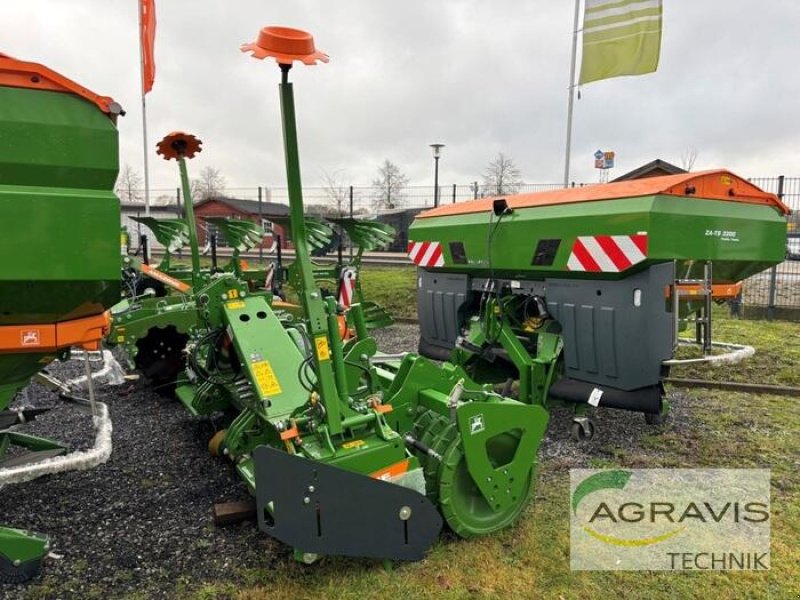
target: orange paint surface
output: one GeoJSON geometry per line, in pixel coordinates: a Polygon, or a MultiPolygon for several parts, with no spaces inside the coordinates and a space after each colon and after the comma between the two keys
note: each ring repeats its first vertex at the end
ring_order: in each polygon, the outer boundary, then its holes
{"type": "Polygon", "coordinates": [[[93,92],[62,75],[40,64],[18,60],[4,54],[0,53],[0,86],[45,90],[70,93],[81,97],[93,103],[104,113],[111,113],[111,104],[115,102],[112,97],[101,96],[93,92]]]}
{"type": "MultiPolygon", "coordinates": [[[[657,195],[673,195],[700,200],[709,199],[771,206],[783,214],[789,214],[790,210],[775,194],[765,192],[753,184],[726,170],[709,171],[656,177],[540,192],[505,196],[509,207],[514,209],[657,195]]],[[[491,211],[494,198],[484,198],[470,201],[442,206],[420,213],[416,218],[425,218],[487,212],[491,211]]]]}
{"type": "Polygon", "coordinates": [[[0,352],[49,352],[74,346],[78,346],[86,350],[99,350],[101,340],[106,336],[110,328],[110,312],[107,311],[99,315],[57,323],[39,324],[10,325],[0,327],[0,352]]]}

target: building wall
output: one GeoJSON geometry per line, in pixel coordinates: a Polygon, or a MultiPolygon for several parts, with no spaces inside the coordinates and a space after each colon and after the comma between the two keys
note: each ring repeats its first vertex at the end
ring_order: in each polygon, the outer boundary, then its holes
{"type": "MultiPolygon", "coordinates": [[[[222,202],[215,200],[208,200],[201,205],[195,207],[195,218],[197,225],[199,245],[203,246],[207,243],[208,237],[208,233],[206,229],[209,224],[203,219],[206,217],[215,217],[236,218],[249,220],[258,224],[258,214],[254,214],[239,210],[222,202]]],[[[271,247],[274,240],[274,236],[281,236],[282,248],[287,248],[287,237],[284,232],[282,227],[273,224],[272,229],[272,234],[265,236],[262,246],[267,249],[271,247]]],[[[263,214],[264,218],[266,219],[271,215],[263,214]]]]}

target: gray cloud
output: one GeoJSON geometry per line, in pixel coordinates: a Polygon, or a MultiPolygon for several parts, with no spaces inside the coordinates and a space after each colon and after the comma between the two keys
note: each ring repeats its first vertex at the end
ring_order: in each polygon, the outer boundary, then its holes
{"type": "MultiPolygon", "coordinates": [[[[418,186],[432,183],[432,159],[427,145],[433,141],[447,143],[440,165],[443,184],[476,180],[487,162],[500,150],[513,157],[528,182],[561,181],[573,2],[482,2],[475,0],[381,2],[362,0],[292,0],[217,2],[206,0],[158,0],[157,81],[147,98],[150,146],[167,132],[183,128],[204,139],[204,151],[190,166],[195,173],[208,164],[220,169],[231,186],[284,185],[276,66],[239,53],[239,44],[254,39],[261,25],[282,24],[308,29],[332,59],[329,65],[294,69],[304,180],[318,186],[320,172],[344,169],[354,183],[368,184],[384,157],[395,161],[418,186]]],[[[696,168],[728,167],[744,175],[797,174],[797,101],[800,83],[793,70],[799,54],[794,29],[800,16],[796,1],[776,0],[756,6],[744,0],[666,1],[661,66],[656,74],[598,82],[584,87],[575,112],[573,180],[595,181],[591,155],[598,147],[618,152],[617,174],[657,157],[676,162],[687,146],[698,149],[696,168]]],[[[142,160],[136,1],[71,0],[28,0],[0,3],[1,50],[19,58],[42,62],[97,92],[114,96],[129,112],[120,122],[121,161],[140,169],[142,160]]],[[[151,186],[171,188],[177,184],[176,169],[151,153],[151,186]]]]}

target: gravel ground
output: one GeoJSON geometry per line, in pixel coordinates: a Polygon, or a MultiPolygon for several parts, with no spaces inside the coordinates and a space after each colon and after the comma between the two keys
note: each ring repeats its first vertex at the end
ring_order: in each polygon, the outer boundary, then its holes
{"type": "MultiPolygon", "coordinates": [[[[251,522],[217,528],[210,519],[213,503],[247,499],[249,495],[230,464],[210,456],[206,444],[216,430],[213,420],[191,418],[176,400],[161,397],[140,381],[117,387],[98,385],[98,400],[108,403],[114,427],[112,456],[108,463],[88,471],[63,473],[0,489],[0,523],[49,534],[55,556],[45,561],[42,575],[24,586],[0,586],[0,598],[117,598],[135,593],[144,598],[169,598],[182,589],[192,589],[208,581],[244,582],[245,568],[286,568],[291,561],[290,550],[260,533],[251,522]]],[[[641,435],[653,429],[645,425],[642,415],[619,411],[598,411],[593,417],[599,432],[594,440],[576,445],[570,438],[571,413],[560,408],[553,412],[551,423],[540,453],[541,461],[555,461],[566,468],[588,466],[592,459],[611,456],[610,449],[637,450],[641,435]]],[[[25,426],[25,431],[59,439],[80,450],[91,445],[94,437],[90,419],[61,401],[51,392],[33,383],[11,406],[57,406],[54,410],[25,426]]],[[[377,333],[379,349],[392,352],[417,349],[417,326],[399,325],[377,333]]],[[[674,396],[670,428],[679,430],[688,426],[685,396],[674,396]]],[[[64,363],[50,369],[55,375],[66,379],[82,372],[82,364],[64,363]]]]}

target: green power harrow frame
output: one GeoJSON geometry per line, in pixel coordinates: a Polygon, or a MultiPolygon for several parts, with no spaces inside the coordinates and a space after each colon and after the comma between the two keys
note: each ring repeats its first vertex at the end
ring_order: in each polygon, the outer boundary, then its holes
{"type": "MultiPolygon", "coordinates": [[[[202,325],[192,330],[187,350],[187,372],[175,392],[192,415],[232,414],[226,429],[212,440],[215,451],[228,457],[256,497],[260,527],[293,547],[299,559],[309,562],[322,553],[387,559],[420,559],[438,535],[444,521],[462,537],[488,534],[514,523],[530,499],[535,479],[536,454],[549,418],[544,407],[517,401],[497,393],[491,385],[479,385],[460,366],[450,363],[440,365],[413,354],[393,356],[381,354],[369,332],[364,307],[355,301],[347,314],[355,334],[344,339],[340,332],[337,299],[321,294],[311,259],[304,216],[292,85],[288,79],[292,61],[314,62],[313,40],[303,32],[267,27],[260,34],[280,46],[287,36],[305,35],[312,48],[300,56],[277,56],[282,76],[280,94],[292,232],[297,247],[291,282],[303,307],[299,318],[274,309],[270,294],[251,291],[232,275],[223,275],[203,288],[197,314],[202,325]]],[[[251,45],[256,55],[270,51],[251,45]]],[[[341,222],[342,228],[356,227],[353,223],[341,222]]]]}

